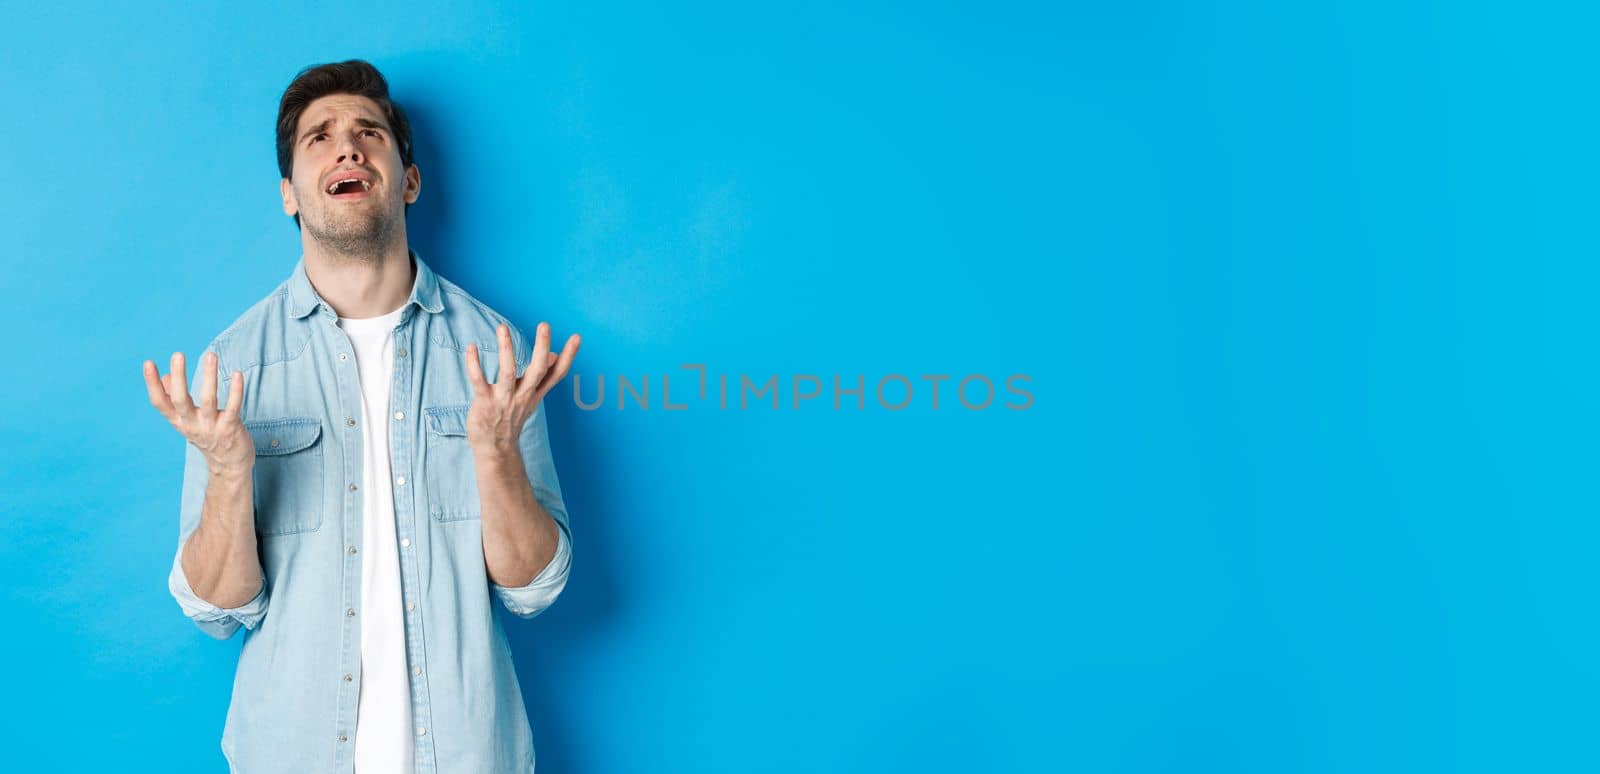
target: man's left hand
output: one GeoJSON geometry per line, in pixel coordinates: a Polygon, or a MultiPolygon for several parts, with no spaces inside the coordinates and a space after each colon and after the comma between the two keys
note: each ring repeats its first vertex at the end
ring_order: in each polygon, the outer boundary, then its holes
{"type": "Polygon", "coordinates": [[[496,383],[487,383],[482,370],[476,345],[469,343],[466,354],[467,370],[473,393],[467,417],[468,441],[477,459],[520,460],[519,438],[525,422],[535,412],[544,396],[567,375],[581,342],[579,334],[570,335],[559,355],[550,351],[550,327],[542,321],[538,327],[531,359],[522,376],[516,377],[515,357],[509,326],[502,324],[497,328],[499,367],[496,383]]]}

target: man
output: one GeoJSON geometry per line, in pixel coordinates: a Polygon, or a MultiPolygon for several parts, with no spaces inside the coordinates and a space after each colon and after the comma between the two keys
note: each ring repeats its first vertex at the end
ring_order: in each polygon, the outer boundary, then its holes
{"type": "Polygon", "coordinates": [[[182,352],[174,353],[168,375],[149,360],[142,365],[151,403],[187,440],[178,547],[168,585],[184,613],[212,638],[225,639],[245,629],[221,746],[232,770],[242,772],[466,773],[534,771],[531,733],[495,600],[517,616],[532,617],[553,603],[568,579],[571,534],[549,447],[542,397],[567,374],[581,341],[571,335],[559,355],[550,351],[550,326],[540,323],[533,343],[505,318],[430,269],[408,245],[405,212],[422,187],[407,122],[381,74],[367,62],[353,60],[303,69],[282,95],[276,134],[283,207],[299,226],[303,253],[289,277],[210,342],[199,362],[193,398],[182,352]]]}

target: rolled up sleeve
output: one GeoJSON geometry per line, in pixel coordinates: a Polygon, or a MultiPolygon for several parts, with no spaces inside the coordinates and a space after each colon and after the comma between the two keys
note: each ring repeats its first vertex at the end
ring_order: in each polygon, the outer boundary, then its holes
{"type": "Polygon", "coordinates": [[[558,523],[559,529],[558,546],[555,555],[542,571],[527,585],[519,587],[507,587],[491,582],[491,587],[508,611],[520,617],[531,618],[551,606],[565,587],[570,567],[570,544],[565,526],[558,523]]]}
{"type": "Polygon", "coordinates": [[[185,614],[204,632],[215,639],[222,640],[230,638],[241,626],[253,630],[267,613],[268,595],[264,581],[255,597],[241,606],[230,608],[221,608],[202,599],[191,588],[182,567],[181,558],[182,550],[180,541],[180,548],[174,559],[168,582],[169,590],[185,614]]]}

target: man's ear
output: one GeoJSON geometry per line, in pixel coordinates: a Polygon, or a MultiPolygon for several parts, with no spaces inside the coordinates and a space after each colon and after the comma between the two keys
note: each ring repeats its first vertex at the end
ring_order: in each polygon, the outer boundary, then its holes
{"type": "Polygon", "coordinates": [[[407,170],[405,176],[406,186],[405,184],[404,202],[408,204],[413,203],[419,198],[421,186],[420,171],[417,165],[414,162],[407,170]]]}
{"type": "Polygon", "coordinates": [[[287,177],[281,180],[280,186],[284,212],[289,216],[293,216],[297,214],[298,210],[298,202],[295,196],[291,182],[287,177]]]}

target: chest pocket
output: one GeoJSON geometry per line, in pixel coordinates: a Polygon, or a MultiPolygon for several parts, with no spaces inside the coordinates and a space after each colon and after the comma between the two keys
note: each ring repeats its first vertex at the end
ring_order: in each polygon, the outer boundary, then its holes
{"type": "Polygon", "coordinates": [[[424,407],[427,432],[427,446],[425,468],[430,513],[436,521],[451,521],[480,518],[480,503],[474,462],[466,433],[467,404],[448,406],[424,407]]]}
{"type": "Polygon", "coordinates": [[[255,516],[257,532],[262,535],[282,535],[316,531],[323,522],[324,471],[322,446],[319,442],[322,423],[318,418],[280,418],[244,422],[254,441],[256,456],[253,474],[255,516]]]}

